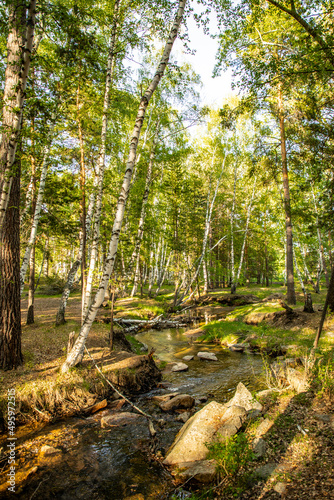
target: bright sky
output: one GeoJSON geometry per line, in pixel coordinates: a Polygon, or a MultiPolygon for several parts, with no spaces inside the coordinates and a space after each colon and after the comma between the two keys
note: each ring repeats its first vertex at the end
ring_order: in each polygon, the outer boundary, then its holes
{"type": "MultiPolygon", "coordinates": [[[[215,59],[218,47],[218,41],[203,33],[203,29],[197,27],[196,22],[192,19],[187,21],[189,29],[190,47],[196,51],[195,55],[182,54],[182,44],[180,40],[176,40],[173,50],[174,56],[179,61],[184,60],[190,63],[195,71],[200,75],[203,83],[202,94],[202,105],[206,104],[213,107],[220,107],[224,99],[232,94],[231,83],[231,72],[227,71],[218,77],[212,78],[213,69],[215,64],[215,59]]],[[[210,25],[210,32],[216,33],[216,20],[213,13],[210,25]]]]}

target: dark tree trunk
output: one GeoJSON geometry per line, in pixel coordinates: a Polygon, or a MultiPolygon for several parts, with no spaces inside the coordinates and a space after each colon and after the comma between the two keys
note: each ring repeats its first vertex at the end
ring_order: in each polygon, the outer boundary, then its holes
{"type": "Polygon", "coordinates": [[[294,305],[296,304],[296,300],[294,284],[293,250],[292,229],[290,198],[287,161],[285,130],[283,104],[281,86],[279,86],[278,100],[279,102],[279,120],[281,139],[282,172],[283,177],[284,204],[286,227],[286,264],[287,286],[287,300],[288,304],[294,305]]]}
{"type": "Polygon", "coordinates": [[[34,303],[35,281],[35,244],[31,250],[30,262],[29,279],[28,305],[27,318],[26,323],[27,325],[35,323],[34,322],[34,303]]]}
{"type": "Polygon", "coordinates": [[[304,307],[303,311],[309,313],[314,313],[313,305],[312,302],[312,298],[311,293],[307,293],[306,295],[305,293],[305,300],[304,307]]]}
{"type": "Polygon", "coordinates": [[[318,343],[320,338],[323,326],[326,316],[327,311],[328,307],[331,312],[334,312],[334,267],[332,267],[330,280],[326,298],[318,330],[314,343],[314,349],[318,348],[318,343]]]}
{"type": "Polygon", "coordinates": [[[9,202],[4,221],[2,241],[0,243],[0,350],[0,369],[9,370],[17,367],[23,363],[23,359],[21,349],[21,322],[20,299],[20,220],[19,212],[20,194],[20,163],[18,160],[15,165],[15,175],[13,179],[9,202]]]}

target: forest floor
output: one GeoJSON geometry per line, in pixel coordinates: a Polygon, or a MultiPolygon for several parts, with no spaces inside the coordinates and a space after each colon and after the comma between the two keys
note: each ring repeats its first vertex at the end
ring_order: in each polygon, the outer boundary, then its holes
{"type": "MultiPolygon", "coordinates": [[[[333,352],[334,322],[332,317],[328,317],[324,326],[324,334],[320,342],[321,354],[326,360],[315,381],[308,391],[298,395],[290,391],[275,393],[264,400],[264,417],[275,422],[266,436],[271,449],[264,459],[253,463],[239,476],[227,482],[227,487],[194,493],[192,498],[209,498],[272,499],[280,497],[295,500],[309,497],[317,499],[334,498],[334,383],[333,379],[334,359],[328,363],[326,352],[333,352]],[[256,479],[254,472],[260,465],[280,467],[265,481],[256,479]],[[285,489],[283,493],[279,493],[272,487],[276,485],[285,489]]],[[[0,373],[3,402],[8,388],[15,388],[19,400],[18,420],[24,423],[39,420],[51,420],[56,415],[52,411],[56,404],[54,397],[65,400],[69,390],[75,386],[76,395],[59,410],[64,415],[79,412],[82,407],[88,407],[107,395],[108,390],[99,378],[88,359],[64,378],[58,371],[65,358],[69,332],[80,330],[81,298],[77,292],[69,298],[66,314],[67,324],[56,327],[54,323],[61,296],[35,296],[35,324],[27,326],[25,320],[27,309],[27,298],[22,299],[22,345],[24,364],[16,370],[0,373]]],[[[326,292],[325,288],[319,295],[313,295],[315,314],[303,313],[302,293],[298,293],[298,301],[294,310],[297,314],[286,323],[279,304],[258,303],[241,306],[230,311],[224,321],[218,320],[196,329],[196,337],[201,333],[203,339],[220,343],[245,341],[247,336],[263,348],[272,347],[279,343],[288,346],[288,356],[301,356],[310,349],[318,326],[326,292]],[[261,313],[268,316],[261,321],[261,313]]],[[[172,296],[171,290],[162,290],[158,300],[137,297],[116,300],[115,316],[137,319],[150,319],[166,311],[172,296]]],[[[86,345],[97,363],[117,361],[117,355],[111,355],[108,347],[110,326],[101,320],[110,315],[110,309],[105,307],[100,309],[86,345]]],[[[263,300],[272,294],[285,292],[283,287],[255,287],[241,288],[236,292],[243,295],[252,294],[263,300]]],[[[211,304],[199,306],[209,314],[220,309],[214,298],[230,294],[228,289],[210,292],[211,304]]]]}

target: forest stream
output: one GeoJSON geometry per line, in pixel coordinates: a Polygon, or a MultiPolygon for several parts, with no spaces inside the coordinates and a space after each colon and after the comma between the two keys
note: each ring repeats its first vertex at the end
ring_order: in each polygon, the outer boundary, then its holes
{"type": "MultiPolygon", "coordinates": [[[[157,418],[166,420],[163,426],[154,423],[158,435],[152,440],[145,417],[106,428],[101,428],[101,418],[110,412],[109,408],[87,418],[73,418],[32,431],[21,429],[17,443],[18,463],[17,483],[23,485],[19,493],[21,499],[52,499],[71,500],[76,498],[105,499],[169,499],[174,489],[172,478],[159,461],[166,453],[183,423],[177,420],[178,413],[163,413],[151,399],[153,396],[171,393],[184,393],[192,395],[196,400],[195,411],[199,410],[208,401],[226,402],[230,398],[240,380],[251,390],[259,389],[260,385],[258,376],[262,367],[261,357],[223,350],[213,344],[195,343],[185,333],[184,329],[150,330],[137,335],[137,339],[154,349],[157,356],[168,363],[160,387],[133,399],[136,405],[157,418]],[[189,371],[172,373],[169,368],[169,363],[182,361],[184,355],[194,355],[194,359],[187,361],[189,371]],[[218,361],[203,361],[196,356],[199,351],[210,351],[216,354],[218,361]]],[[[126,404],[121,411],[132,412],[132,408],[126,404]]],[[[6,498],[7,492],[0,488],[0,498],[6,498]]]]}

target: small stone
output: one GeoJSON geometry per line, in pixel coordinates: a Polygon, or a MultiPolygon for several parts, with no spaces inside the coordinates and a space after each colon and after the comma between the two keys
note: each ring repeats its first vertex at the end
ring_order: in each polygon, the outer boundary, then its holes
{"type": "Polygon", "coordinates": [[[313,415],[314,419],[315,419],[324,423],[330,423],[331,421],[331,415],[325,414],[315,414],[313,415]]]}
{"type": "Polygon", "coordinates": [[[195,400],[192,396],[185,394],[180,394],[167,401],[160,403],[159,406],[162,410],[168,412],[168,411],[172,411],[179,408],[184,408],[186,409],[191,408],[194,406],[195,400]]]}
{"type": "Polygon", "coordinates": [[[206,352],[198,352],[197,355],[199,359],[207,360],[212,361],[218,361],[218,359],[214,353],[206,352]]]}
{"type": "Polygon", "coordinates": [[[229,349],[233,352],[243,352],[245,348],[245,346],[240,344],[232,344],[228,345],[229,349]]]}
{"type": "Polygon", "coordinates": [[[180,362],[179,363],[175,363],[171,370],[173,372],[178,372],[187,371],[189,366],[184,363],[180,362]]]}
{"type": "Polygon", "coordinates": [[[253,442],[252,446],[255,454],[256,458],[261,458],[265,455],[267,448],[267,444],[265,440],[261,438],[256,438],[253,442]]]}
{"type": "Polygon", "coordinates": [[[178,468],[174,471],[172,471],[172,474],[175,475],[184,482],[193,479],[201,483],[209,483],[213,481],[217,473],[216,468],[216,464],[215,460],[200,460],[198,461],[182,463],[178,464],[178,468]]]}
{"type": "Polygon", "coordinates": [[[46,455],[52,455],[57,453],[61,453],[61,450],[60,450],[48,445],[43,445],[40,451],[46,455]]]}
{"type": "Polygon", "coordinates": [[[260,414],[261,416],[261,411],[258,409],[251,409],[247,414],[247,420],[252,421],[252,420],[256,420],[259,416],[260,414]]]}
{"type": "Polygon", "coordinates": [[[182,359],[186,361],[189,361],[194,359],[194,355],[187,355],[182,358],[182,359]]]}
{"type": "Polygon", "coordinates": [[[136,413],[124,412],[120,412],[122,413],[118,413],[102,417],[101,422],[101,427],[104,428],[118,426],[122,426],[135,423],[146,420],[145,417],[136,413]]]}
{"type": "Polygon", "coordinates": [[[279,482],[275,484],[273,488],[275,491],[281,495],[283,495],[285,492],[287,487],[287,483],[281,482],[279,482]]]}
{"type": "Polygon", "coordinates": [[[274,471],[276,467],[276,463],[269,463],[260,467],[255,470],[255,474],[260,478],[263,479],[267,479],[274,471]]]}
{"type": "Polygon", "coordinates": [[[184,423],[189,419],[191,415],[190,412],[184,412],[180,414],[176,417],[176,421],[178,421],[184,423]]]}

